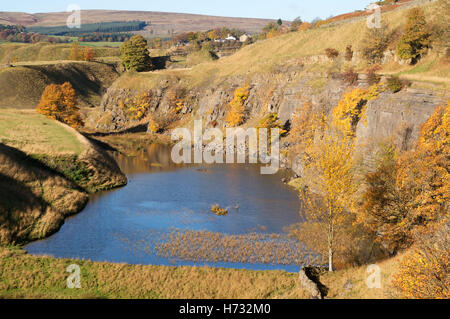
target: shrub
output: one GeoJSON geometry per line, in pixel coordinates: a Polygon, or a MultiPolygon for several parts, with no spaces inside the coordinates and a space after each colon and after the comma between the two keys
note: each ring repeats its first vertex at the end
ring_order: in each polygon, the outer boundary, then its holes
{"type": "Polygon", "coordinates": [[[148,91],[137,95],[130,99],[130,98],[125,99],[125,102],[121,100],[119,101],[119,105],[124,111],[127,117],[128,118],[134,120],[139,120],[143,118],[147,113],[151,105],[151,95],[148,91]]]}
{"type": "Polygon", "coordinates": [[[372,64],[381,62],[385,52],[388,46],[390,37],[385,26],[380,27],[382,28],[368,28],[364,37],[362,41],[361,48],[362,54],[364,58],[368,63],[372,64]]]}
{"type": "Polygon", "coordinates": [[[352,68],[351,67],[348,71],[343,73],[342,75],[344,82],[348,84],[349,85],[356,85],[358,80],[358,73],[352,68]]]}
{"type": "Polygon", "coordinates": [[[339,56],[339,52],[336,49],[332,48],[327,48],[325,51],[326,56],[330,59],[334,59],[338,57],[339,56]]]}
{"type": "Polygon", "coordinates": [[[241,88],[237,88],[234,92],[234,96],[232,100],[229,104],[230,108],[226,116],[225,120],[229,127],[233,127],[241,125],[244,121],[245,113],[245,109],[244,105],[246,100],[248,99],[249,93],[249,85],[241,88]]]}
{"type": "Polygon", "coordinates": [[[367,81],[370,86],[377,84],[380,82],[381,78],[376,72],[382,68],[378,65],[376,65],[367,69],[367,81]]]}
{"type": "Polygon", "coordinates": [[[345,56],[345,60],[348,61],[352,61],[354,52],[353,53],[352,46],[353,45],[348,45],[346,48],[345,56]]]}
{"type": "Polygon", "coordinates": [[[397,46],[397,54],[400,58],[405,59],[411,59],[414,64],[420,57],[429,48],[431,43],[430,39],[431,37],[431,33],[426,21],[424,13],[420,8],[412,8],[408,13],[408,20],[406,25],[405,30],[397,46]]]}
{"type": "Polygon", "coordinates": [[[311,24],[307,22],[302,23],[298,28],[298,31],[302,31],[307,30],[311,28],[311,24]]]}
{"type": "Polygon", "coordinates": [[[377,98],[379,91],[379,86],[373,86],[366,90],[359,88],[354,89],[345,93],[336,107],[332,110],[333,118],[333,122],[334,126],[347,136],[354,137],[357,124],[363,118],[365,105],[370,100],[377,98]]]}
{"type": "Polygon", "coordinates": [[[396,93],[402,90],[405,85],[405,84],[399,77],[395,76],[391,76],[387,81],[387,87],[392,93],[396,93]]]}

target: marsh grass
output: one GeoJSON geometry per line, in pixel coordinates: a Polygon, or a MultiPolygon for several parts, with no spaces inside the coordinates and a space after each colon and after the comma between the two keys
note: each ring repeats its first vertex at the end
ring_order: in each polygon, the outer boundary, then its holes
{"type": "Polygon", "coordinates": [[[154,246],[154,250],[158,256],[169,258],[177,258],[197,262],[230,262],[256,264],[254,263],[265,264],[290,265],[317,264],[317,260],[312,254],[308,253],[302,244],[285,236],[278,234],[253,233],[241,235],[233,235],[204,231],[196,231],[185,230],[181,231],[173,231],[169,233],[161,234],[158,241],[154,246]]]}

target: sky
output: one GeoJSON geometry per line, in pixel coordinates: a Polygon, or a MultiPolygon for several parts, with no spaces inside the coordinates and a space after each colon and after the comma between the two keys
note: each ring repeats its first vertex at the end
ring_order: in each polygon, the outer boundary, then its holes
{"type": "Polygon", "coordinates": [[[137,10],[140,11],[155,11],[189,13],[235,17],[244,17],[292,20],[299,16],[305,21],[310,21],[317,17],[325,18],[343,13],[351,12],[357,9],[363,9],[374,0],[156,0],[79,0],[63,1],[48,0],[32,1],[28,0],[12,1],[1,0],[0,11],[11,11],[32,13],[43,12],[55,12],[66,11],[68,4],[78,4],[83,9],[137,10]]]}

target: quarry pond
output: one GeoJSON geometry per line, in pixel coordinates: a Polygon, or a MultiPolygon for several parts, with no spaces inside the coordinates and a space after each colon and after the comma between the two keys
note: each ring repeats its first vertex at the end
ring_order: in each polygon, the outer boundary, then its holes
{"type": "Polygon", "coordinates": [[[283,172],[272,175],[261,175],[258,165],[240,164],[178,166],[170,161],[170,147],[154,144],[137,156],[131,157],[116,154],[116,159],[123,172],[127,174],[129,184],[122,188],[93,195],[83,211],[67,220],[57,233],[46,239],[28,244],[25,248],[30,254],[134,264],[211,266],[259,270],[278,269],[297,272],[307,256],[301,244],[288,236],[287,227],[300,222],[300,203],[296,192],[282,182],[283,172]],[[210,211],[214,203],[228,210],[227,216],[218,216],[210,211]]]}

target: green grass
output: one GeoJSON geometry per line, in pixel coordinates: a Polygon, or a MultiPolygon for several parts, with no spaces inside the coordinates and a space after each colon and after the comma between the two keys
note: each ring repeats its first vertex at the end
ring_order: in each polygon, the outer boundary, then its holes
{"type": "Polygon", "coordinates": [[[80,42],[80,45],[85,46],[94,47],[109,47],[118,48],[124,43],[122,42],[110,42],[105,41],[101,42],[80,42]]]}
{"type": "Polygon", "coordinates": [[[84,146],[80,143],[75,135],[56,122],[45,117],[32,110],[27,111],[23,110],[0,109],[0,142],[19,149],[29,154],[53,154],[51,155],[64,154],[78,155],[84,150],[84,146]]]}

